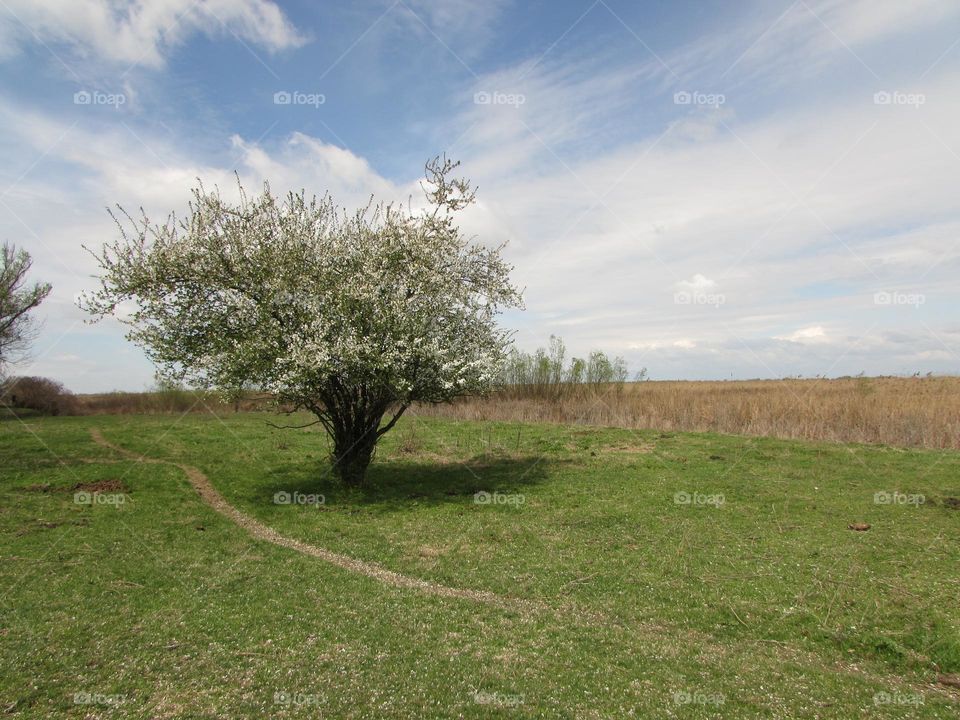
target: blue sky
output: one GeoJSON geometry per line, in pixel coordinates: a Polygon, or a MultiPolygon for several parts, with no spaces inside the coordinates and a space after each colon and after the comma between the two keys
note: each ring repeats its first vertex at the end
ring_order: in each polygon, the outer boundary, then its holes
{"type": "Polygon", "coordinates": [[[958,286],[960,213],[960,5],[950,0],[826,0],[710,2],[387,0],[330,3],[253,0],[156,0],[146,4],[95,0],[0,0],[0,236],[32,252],[35,277],[54,283],[54,293],[36,315],[44,323],[31,359],[15,371],[55,377],[77,392],[144,388],[152,382],[152,368],[115,320],[89,325],[74,304],[77,294],[94,286],[95,264],[83,249],[116,238],[106,207],[117,203],[158,216],[183,208],[195,179],[229,188],[234,171],[246,185],[332,193],[344,205],[415,195],[424,159],[447,151],[479,186],[479,204],[464,217],[464,229],[491,245],[505,241],[529,309],[503,317],[528,350],[560,334],[575,354],[602,347],[658,378],[735,378],[959,371],[960,309],[958,286]]]}

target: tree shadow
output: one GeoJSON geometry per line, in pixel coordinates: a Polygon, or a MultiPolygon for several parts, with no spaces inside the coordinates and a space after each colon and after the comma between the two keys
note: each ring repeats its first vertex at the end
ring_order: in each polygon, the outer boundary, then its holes
{"type": "Polygon", "coordinates": [[[18,408],[13,408],[9,406],[0,405],[0,422],[10,421],[11,422],[19,422],[25,420],[31,420],[44,417],[43,413],[32,409],[18,408]]]}
{"type": "MultiPolygon", "coordinates": [[[[371,463],[364,486],[357,488],[346,487],[333,476],[326,462],[292,462],[276,467],[272,474],[250,487],[244,499],[256,504],[273,503],[276,493],[322,495],[326,506],[363,505],[368,510],[396,511],[415,505],[434,505],[472,501],[476,493],[487,493],[489,502],[498,502],[494,494],[513,496],[547,480],[551,467],[564,462],[538,455],[490,455],[471,458],[461,462],[446,460],[437,461],[385,459],[371,463]]],[[[505,503],[512,501],[508,498],[498,500],[505,503]]]]}

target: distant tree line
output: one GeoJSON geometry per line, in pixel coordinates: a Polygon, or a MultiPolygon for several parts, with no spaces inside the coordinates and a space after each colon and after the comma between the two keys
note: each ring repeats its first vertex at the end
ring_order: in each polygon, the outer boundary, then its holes
{"type": "MultiPolygon", "coordinates": [[[[561,338],[551,335],[548,347],[542,347],[531,353],[513,349],[508,355],[500,376],[500,394],[510,397],[532,397],[542,399],[557,399],[571,395],[582,395],[614,384],[618,392],[629,378],[629,371],[626,361],[621,356],[611,357],[599,350],[590,352],[585,358],[571,357],[568,363],[566,346],[561,338]]],[[[634,380],[646,379],[646,368],[635,374],[634,380]]]]}

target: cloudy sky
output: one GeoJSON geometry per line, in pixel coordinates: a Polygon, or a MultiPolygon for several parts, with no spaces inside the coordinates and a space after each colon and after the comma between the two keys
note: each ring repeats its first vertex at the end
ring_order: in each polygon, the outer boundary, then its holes
{"type": "Polygon", "coordinates": [[[144,388],[152,383],[153,369],[115,321],[89,325],[73,301],[94,284],[95,263],[81,245],[96,247],[117,235],[106,206],[142,207],[156,218],[183,207],[196,180],[228,187],[236,171],[246,185],[333,193],[342,204],[356,205],[369,195],[400,200],[415,192],[425,159],[447,151],[479,187],[479,203],[464,219],[464,228],[491,245],[505,240],[517,283],[526,287],[527,311],[503,316],[521,347],[532,349],[557,333],[575,354],[602,347],[658,378],[736,378],[960,371],[960,4],[953,0],[699,0],[357,0],[351,3],[251,0],[0,0],[0,238],[26,248],[35,258],[34,277],[52,282],[55,290],[36,315],[44,323],[31,360],[15,371],[55,377],[77,392],[144,388]]]}

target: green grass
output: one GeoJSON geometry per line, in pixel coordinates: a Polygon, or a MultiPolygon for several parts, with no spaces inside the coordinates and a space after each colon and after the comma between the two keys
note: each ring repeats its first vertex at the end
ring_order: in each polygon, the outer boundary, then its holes
{"type": "Polygon", "coordinates": [[[14,717],[236,718],[241,717],[605,718],[610,717],[746,718],[957,717],[958,691],[936,684],[937,673],[960,673],[960,513],[948,499],[960,497],[960,454],[726,436],[405,418],[384,440],[363,491],[347,491],[329,479],[322,432],[268,428],[264,414],[223,417],[89,417],[0,421],[0,664],[0,708],[14,717]],[[438,583],[538,601],[543,609],[507,609],[398,589],[258,540],[205,506],[176,468],[121,460],[89,439],[90,426],[126,449],[198,466],[233,505],[286,535],[438,583]],[[119,480],[123,504],[76,505],[76,484],[119,480]],[[875,492],[923,494],[923,505],[876,505],[875,492]],[[320,507],[273,503],[277,492],[324,495],[320,507]],[[724,497],[721,505],[675,503],[680,492],[724,497]],[[501,493],[510,503],[476,504],[476,492],[501,493]],[[852,522],[870,523],[867,533],[848,530],[852,522]]]}

